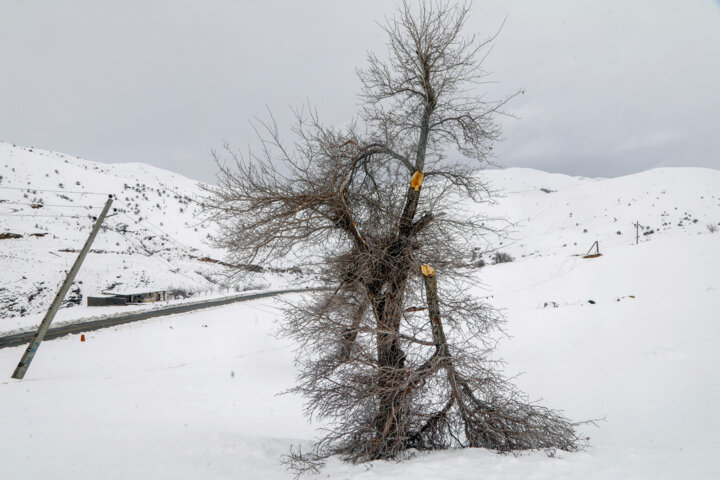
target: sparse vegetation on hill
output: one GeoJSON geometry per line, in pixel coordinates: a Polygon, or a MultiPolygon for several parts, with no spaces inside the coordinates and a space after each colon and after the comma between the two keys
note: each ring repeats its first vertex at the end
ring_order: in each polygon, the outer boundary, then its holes
{"type": "Polygon", "coordinates": [[[514,260],[512,256],[504,252],[496,252],[493,256],[493,264],[496,264],[513,262],[514,260]]]}
{"type": "MultiPolygon", "coordinates": [[[[162,290],[177,286],[201,294],[220,294],[229,290],[244,289],[250,285],[269,285],[270,281],[285,282],[282,272],[268,269],[256,272],[259,277],[238,285],[225,281],[226,264],[222,262],[224,252],[211,248],[205,241],[211,227],[201,219],[195,198],[200,190],[196,182],[166,171],[143,165],[104,165],[42,150],[14,146],[0,142],[0,163],[5,166],[0,192],[0,257],[4,270],[0,285],[0,320],[41,315],[45,312],[70,266],[84,243],[94,220],[109,192],[115,194],[114,210],[104,223],[78,275],[82,284],[81,293],[69,298],[62,307],[84,305],[85,297],[99,295],[109,285],[116,283],[125,291],[162,290]],[[214,263],[199,258],[218,259],[214,263]]],[[[98,315],[95,310],[86,315],[98,315]]],[[[14,321],[12,325],[25,325],[14,321]]]]}

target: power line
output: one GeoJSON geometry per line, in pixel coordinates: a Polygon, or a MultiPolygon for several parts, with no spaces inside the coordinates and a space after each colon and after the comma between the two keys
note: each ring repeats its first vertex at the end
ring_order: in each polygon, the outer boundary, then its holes
{"type": "Polygon", "coordinates": [[[40,217],[63,218],[71,218],[75,219],[86,218],[88,217],[73,215],[75,216],[65,215],[56,215],[34,214],[10,214],[0,213],[0,216],[17,217],[40,217]]]}
{"type": "MultiPolygon", "coordinates": [[[[120,213],[132,221],[145,225],[149,229],[153,229],[162,236],[166,237],[170,241],[183,250],[188,254],[191,254],[192,248],[187,246],[177,240],[172,236],[159,227],[156,226],[147,220],[138,219],[134,219],[126,213],[121,211],[120,213]]],[[[123,202],[120,201],[119,203],[125,206],[129,210],[131,210],[129,206],[123,202]]]]}
{"type": "MultiPolygon", "coordinates": [[[[187,247],[181,244],[175,240],[168,234],[162,230],[158,231],[156,229],[155,233],[160,235],[162,237],[166,238],[173,243],[182,250],[185,250],[185,253],[190,253],[190,249],[187,247]]],[[[141,224],[145,225],[147,229],[151,230],[148,226],[144,224],[144,220],[135,219],[129,215],[124,212],[119,212],[131,221],[137,224],[141,224]]]]}
{"type": "Polygon", "coordinates": [[[71,194],[92,195],[102,195],[106,196],[110,193],[92,192],[79,191],[61,190],[56,190],[42,189],[34,187],[21,188],[17,187],[12,187],[0,186],[0,189],[16,190],[23,191],[34,192],[36,191],[52,193],[67,193],[71,194]]]}
{"type": "Polygon", "coordinates": [[[33,203],[14,202],[4,201],[0,201],[0,206],[8,204],[13,205],[22,205],[34,207],[38,208],[47,207],[73,208],[77,208],[92,209],[102,208],[102,206],[78,205],[65,205],[55,204],[33,203]]]}
{"type": "Polygon", "coordinates": [[[180,193],[166,185],[158,181],[158,185],[165,190],[173,193],[177,196],[181,198],[185,198],[189,201],[198,204],[202,204],[199,202],[194,198],[186,194],[184,194],[180,193]]]}
{"type": "MultiPolygon", "coordinates": [[[[179,267],[175,267],[167,261],[161,257],[156,257],[151,254],[147,254],[146,257],[151,258],[160,263],[168,267],[171,273],[177,273],[185,277],[195,283],[197,282],[197,279],[193,279],[183,272],[181,271],[179,267]]],[[[116,228],[115,232],[122,236],[131,243],[143,250],[147,251],[145,247],[141,244],[135,240],[127,236],[120,231],[119,232],[116,228]]]]}

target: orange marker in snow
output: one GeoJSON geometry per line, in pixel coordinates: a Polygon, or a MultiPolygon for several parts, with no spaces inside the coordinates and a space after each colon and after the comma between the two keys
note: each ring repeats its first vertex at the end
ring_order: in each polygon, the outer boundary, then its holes
{"type": "Polygon", "coordinates": [[[85,342],[85,335],[83,334],[81,334],[81,339],[80,337],[81,342],[85,342]]]}

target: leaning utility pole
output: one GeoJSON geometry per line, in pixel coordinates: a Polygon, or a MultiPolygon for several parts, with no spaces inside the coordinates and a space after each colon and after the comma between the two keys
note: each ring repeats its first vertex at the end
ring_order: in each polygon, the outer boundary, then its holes
{"type": "Polygon", "coordinates": [[[69,289],[97,234],[109,210],[114,197],[110,195],[91,232],[84,246],[72,267],[41,323],[37,332],[29,344],[12,376],[15,379],[23,379],[25,374],[49,328],[50,325],[69,289]]]}

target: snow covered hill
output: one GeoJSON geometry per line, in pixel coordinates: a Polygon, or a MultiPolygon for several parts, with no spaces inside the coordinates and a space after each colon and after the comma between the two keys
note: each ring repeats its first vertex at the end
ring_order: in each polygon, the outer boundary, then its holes
{"type": "MultiPolygon", "coordinates": [[[[224,252],[211,248],[207,242],[214,229],[212,222],[204,222],[197,201],[203,190],[197,182],[168,171],[142,164],[103,164],[48,151],[0,142],[0,254],[4,273],[0,281],[0,331],[27,329],[38,323],[83,244],[109,193],[117,197],[112,206],[118,210],[107,219],[73,286],[65,306],[85,305],[84,297],[101,294],[165,289],[181,297],[257,288],[280,287],[300,281],[296,274],[257,273],[240,284],[226,281],[226,268],[212,260],[223,260],[224,252]]],[[[490,248],[518,259],[586,253],[596,240],[603,249],[636,243],[636,222],[641,243],[661,237],[710,233],[708,228],[720,228],[720,171],[697,168],[662,168],[613,179],[593,179],[554,174],[528,169],[490,170],[483,174],[490,188],[496,192],[493,202],[465,206],[493,219],[487,223],[509,234],[500,240],[477,239],[479,252],[490,248]]],[[[97,309],[84,307],[71,314],[62,311],[61,318],[98,314],[97,309]]]]}
{"type": "MultiPolygon", "coordinates": [[[[494,203],[459,208],[479,208],[501,228],[508,227],[511,236],[490,245],[516,260],[494,265],[490,253],[475,270],[476,293],[504,312],[508,337],[500,342],[498,353],[506,362],[506,370],[528,395],[576,420],[604,418],[597,426],[581,426],[591,443],[584,453],[536,452],[503,456],[480,449],[422,453],[403,463],[383,462],[352,466],[332,458],[321,478],[414,479],[711,479],[720,477],[720,413],[720,384],[714,380],[720,363],[720,231],[720,182],[720,171],[696,168],[664,168],[613,179],[587,179],[524,169],[490,170],[484,175],[495,190],[503,191],[494,203]],[[603,256],[582,258],[596,240],[603,256]],[[641,225],[637,246],[635,222],[641,225]]],[[[24,347],[0,349],[0,368],[8,377],[0,383],[0,478],[97,478],[270,479],[293,478],[280,462],[292,444],[309,445],[317,430],[302,415],[302,398],[275,395],[294,385],[293,344],[274,336],[280,312],[273,300],[260,300],[87,333],[86,343],[73,335],[44,344],[24,381],[8,380],[24,347]]],[[[62,251],[81,247],[92,222],[86,217],[101,206],[107,193],[117,193],[122,212],[109,220],[79,276],[82,294],[93,294],[118,282],[114,289],[176,286],[202,289],[220,274],[220,266],[197,259],[223,257],[204,243],[210,227],[201,225],[193,198],[199,187],[191,180],[147,166],[98,164],[57,154],[0,144],[0,234],[22,234],[21,238],[0,238],[3,302],[16,301],[30,313],[48,301],[76,254],[62,251]],[[52,291],[36,302],[14,298],[34,292],[27,287],[52,291]]],[[[257,281],[298,283],[298,277],[263,275],[257,281]]],[[[82,306],[61,311],[66,319],[85,314],[82,306]]],[[[2,323],[42,316],[31,313],[27,317],[0,318],[2,323]]],[[[17,306],[4,312],[18,315],[17,306]]]]}
{"type": "MultiPolygon", "coordinates": [[[[222,260],[225,253],[209,246],[207,241],[214,230],[212,224],[204,221],[196,199],[203,193],[197,182],[168,171],[142,164],[102,164],[57,153],[0,142],[0,261],[3,271],[0,281],[0,331],[26,328],[37,322],[49,305],[87,238],[93,223],[92,217],[98,215],[111,193],[116,197],[113,203],[114,212],[107,218],[71,289],[66,306],[85,305],[84,297],[98,295],[102,292],[125,293],[153,290],[169,290],[173,296],[181,297],[283,285],[296,278],[292,275],[258,274],[240,284],[226,282],[224,267],[212,260],[222,260]]],[[[82,307],[84,315],[97,314],[97,309],[82,307]]]]}
{"type": "MultiPolygon", "coordinates": [[[[515,381],[533,399],[562,410],[573,420],[604,418],[596,427],[585,425],[580,430],[591,438],[588,450],[576,453],[528,452],[515,456],[474,449],[419,453],[409,461],[350,465],[333,458],[317,478],[340,479],[487,480],[609,480],[712,480],[720,476],[720,384],[715,380],[720,362],[720,275],[720,236],[711,234],[668,237],[642,243],[608,248],[603,256],[592,259],[555,255],[480,268],[476,293],[505,311],[509,336],[498,347],[509,375],[525,372],[515,381]]],[[[278,394],[294,384],[293,344],[274,336],[280,312],[272,299],[256,301],[174,316],[87,333],[85,343],[76,335],[44,343],[24,381],[8,380],[24,347],[0,349],[0,402],[0,478],[72,480],[79,478],[256,479],[293,479],[281,462],[292,445],[310,446],[318,428],[302,416],[302,398],[278,394]]]]}
{"type": "MultiPolygon", "coordinates": [[[[500,192],[496,203],[481,206],[483,213],[491,217],[505,218],[512,223],[509,244],[496,246],[516,257],[532,257],[586,253],[596,240],[602,249],[636,244],[636,223],[639,223],[639,242],[648,242],[658,238],[683,236],[709,233],[709,226],[720,231],[720,171],[706,168],[660,168],[617,178],[587,178],[545,173],[537,170],[515,168],[484,172],[491,188],[500,192]]],[[[497,226],[503,226],[504,222],[497,222],[497,226]]]]}

